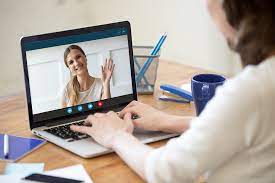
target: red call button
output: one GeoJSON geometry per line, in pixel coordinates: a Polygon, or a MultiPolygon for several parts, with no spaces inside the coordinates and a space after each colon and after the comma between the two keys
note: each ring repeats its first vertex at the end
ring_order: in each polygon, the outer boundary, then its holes
{"type": "Polygon", "coordinates": [[[103,106],[103,102],[101,101],[99,101],[98,104],[99,107],[102,107],[103,106]]]}

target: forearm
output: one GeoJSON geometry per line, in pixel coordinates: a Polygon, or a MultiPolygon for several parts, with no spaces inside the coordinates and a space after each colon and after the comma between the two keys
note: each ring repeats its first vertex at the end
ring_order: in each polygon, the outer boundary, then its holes
{"type": "Polygon", "coordinates": [[[108,99],[111,97],[110,86],[110,82],[109,82],[105,84],[103,84],[103,92],[101,98],[101,100],[108,99]]]}
{"type": "Polygon", "coordinates": [[[164,120],[163,118],[163,122],[162,122],[160,127],[160,131],[171,133],[182,133],[188,129],[190,125],[190,122],[195,118],[191,116],[184,116],[168,115],[164,120]]]}
{"type": "Polygon", "coordinates": [[[146,158],[148,155],[153,149],[150,147],[143,144],[131,134],[125,132],[121,132],[115,137],[112,148],[135,172],[145,180],[145,162],[146,158]]]}

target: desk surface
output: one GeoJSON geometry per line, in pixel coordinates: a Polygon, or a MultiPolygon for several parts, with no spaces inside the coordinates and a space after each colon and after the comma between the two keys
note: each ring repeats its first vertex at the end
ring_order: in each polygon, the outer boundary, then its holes
{"type": "MultiPolygon", "coordinates": [[[[114,153],[90,159],[84,159],[50,143],[46,143],[45,145],[20,160],[21,163],[36,163],[45,162],[45,170],[50,170],[64,167],[78,164],[82,164],[95,183],[107,183],[111,182],[115,183],[132,182],[132,183],[144,181],[140,178],[114,153]]],[[[156,89],[154,95],[143,95],[138,97],[139,101],[149,104],[160,110],[164,111],[171,114],[184,115],[194,115],[195,113],[193,104],[180,104],[169,102],[165,102],[157,100],[157,95],[158,97],[160,92],[158,89],[160,84],[169,83],[178,85],[189,82],[192,76],[198,73],[206,73],[203,70],[180,64],[161,60],[159,66],[156,84],[156,89]]],[[[25,97],[23,93],[11,96],[0,99],[0,133],[7,133],[12,135],[16,135],[29,137],[33,136],[29,129],[28,123],[27,110],[25,102],[25,97]]],[[[164,145],[168,140],[164,140],[159,142],[151,143],[150,146],[157,147],[164,145]]],[[[4,169],[5,163],[0,161],[0,173],[4,169]]]]}

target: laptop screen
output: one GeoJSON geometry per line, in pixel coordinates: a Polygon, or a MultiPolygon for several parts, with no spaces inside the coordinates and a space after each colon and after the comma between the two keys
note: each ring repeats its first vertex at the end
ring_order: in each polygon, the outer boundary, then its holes
{"type": "Polygon", "coordinates": [[[130,27],[128,22],[118,23],[86,28],[23,38],[21,42],[25,75],[25,79],[28,103],[30,122],[34,123],[77,116],[86,115],[90,113],[113,109],[115,107],[124,106],[131,101],[136,99],[136,93],[134,77],[132,49],[130,27]]]}

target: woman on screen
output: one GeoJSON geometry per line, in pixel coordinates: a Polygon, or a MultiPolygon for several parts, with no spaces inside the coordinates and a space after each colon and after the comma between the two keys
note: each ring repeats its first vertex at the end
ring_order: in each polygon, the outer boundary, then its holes
{"type": "Polygon", "coordinates": [[[93,77],[89,74],[87,66],[87,59],[84,51],[79,46],[75,45],[71,45],[64,51],[64,62],[67,68],[69,68],[71,74],[71,78],[65,88],[63,92],[62,101],[62,106],[63,108],[80,104],[88,103],[88,102],[101,100],[111,98],[110,87],[110,81],[114,69],[114,65],[111,59],[105,61],[105,64],[101,68],[102,75],[101,79],[93,77]]]}

